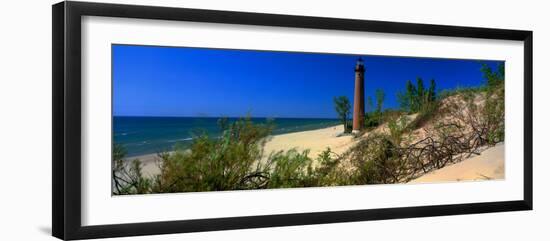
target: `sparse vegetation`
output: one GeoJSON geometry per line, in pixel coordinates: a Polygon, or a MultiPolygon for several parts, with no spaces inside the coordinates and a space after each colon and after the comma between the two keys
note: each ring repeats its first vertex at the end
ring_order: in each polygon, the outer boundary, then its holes
{"type": "MultiPolygon", "coordinates": [[[[264,154],[264,145],[269,140],[273,127],[273,123],[253,123],[249,117],[230,123],[225,118],[218,121],[222,134],[220,138],[212,138],[204,134],[196,136],[189,148],[176,147],[174,152],[158,153],[160,174],[145,178],[140,160],[126,161],[124,148],[114,144],[113,151],[112,178],[113,194],[129,194],[239,190],[323,186],[354,185],[407,182],[426,173],[463,160],[479,153],[482,148],[504,141],[504,67],[500,65],[496,73],[484,65],[482,71],[487,81],[486,86],[442,92],[436,95],[436,81],[431,79],[429,88],[425,88],[422,79],[418,78],[416,85],[408,81],[404,92],[399,94],[401,110],[382,109],[385,96],[382,90],[376,91],[376,107],[372,108],[372,98],[367,98],[367,111],[364,126],[371,129],[385,123],[388,130],[373,132],[361,137],[355,145],[339,156],[329,148],[323,151],[315,159],[309,158],[309,151],[288,150],[264,154]],[[424,136],[414,137],[413,131],[424,131],[424,136]],[[408,114],[417,114],[415,119],[409,119],[408,114]]],[[[346,96],[334,97],[335,108],[347,132],[352,130],[349,119],[351,105],[346,96]]]]}
{"type": "Polygon", "coordinates": [[[401,109],[409,113],[414,113],[423,111],[430,108],[437,99],[436,90],[436,83],[434,79],[431,80],[429,88],[426,91],[422,78],[417,78],[417,82],[416,87],[409,79],[406,84],[405,92],[401,92],[397,93],[397,96],[401,109]]]}
{"type": "Polygon", "coordinates": [[[380,122],[378,121],[382,118],[380,117],[381,113],[375,112],[368,112],[366,113],[365,114],[365,119],[364,124],[365,130],[369,130],[378,126],[379,126],[380,122]]]}
{"type": "Polygon", "coordinates": [[[406,116],[400,116],[402,117],[392,119],[392,120],[388,121],[389,136],[389,140],[392,141],[393,145],[400,146],[403,139],[403,135],[407,128],[407,120],[406,116]]]}
{"type": "Polygon", "coordinates": [[[376,101],[376,105],[377,106],[373,107],[373,99],[369,96],[367,97],[366,112],[364,116],[364,129],[367,131],[372,129],[378,126],[383,122],[386,117],[386,111],[382,111],[385,98],[385,93],[382,89],[378,89],[375,91],[376,101]]]}
{"type": "Polygon", "coordinates": [[[378,123],[381,123],[382,119],[382,111],[383,105],[385,98],[385,94],[383,90],[381,89],[377,89],[375,93],[376,97],[376,108],[375,112],[377,117],[378,117],[378,123]]]}
{"type": "Polygon", "coordinates": [[[131,161],[126,161],[123,159],[126,154],[125,150],[122,146],[118,145],[114,145],[113,150],[112,176],[113,194],[140,194],[147,193],[151,186],[151,180],[143,176],[141,163],[139,160],[135,159],[131,161]]]}
{"type": "Polygon", "coordinates": [[[212,139],[205,135],[195,138],[189,150],[176,147],[174,152],[158,153],[160,174],[150,177],[145,177],[141,171],[141,163],[137,159],[130,162],[123,160],[125,153],[122,147],[115,145],[113,173],[113,194],[133,194],[214,191],[274,188],[305,187],[340,183],[335,180],[338,176],[332,173],[339,161],[331,157],[332,151],[328,149],[321,153],[318,158],[318,165],[314,168],[312,159],[308,157],[308,151],[299,152],[295,149],[268,154],[267,158],[263,159],[263,146],[268,139],[272,128],[269,123],[263,124],[253,124],[249,118],[245,118],[230,124],[220,125],[223,129],[223,137],[212,139]]]}
{"type": "Polygon", "coordinates": [[[486,64],[482,64],[481,71],[483,74],[486,81],[486,83],[487,87],[491,89],[496,88],[499,86],[503,85],[504,81],[505,71],[504,64],[499,64],[496,71],[494,71],[486,64]]]}

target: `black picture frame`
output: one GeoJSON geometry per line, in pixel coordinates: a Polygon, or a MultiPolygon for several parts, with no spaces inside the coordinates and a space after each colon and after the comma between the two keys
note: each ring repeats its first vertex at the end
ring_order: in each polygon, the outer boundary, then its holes
{"type": "Polygon", "coordinates": [[[177,233],[237,229],[361,221],[496,212],[526,210],[532,210],[533,197],[532,186],[532,132],[533,104],[532,91],[533,32],[528,31],[421,24],[283,15],[160,7],[82,2],[61,2],[52,6],[53,39],[52,44],[53,113],[52,188],[52,235],[61,239],[79,239],[177,233]],[[81,20],[82,16],[95,16],[183,21],[306,28],[334,30],[364,31],[369,32],[441,36],[524,41],[524,190],[523,199],[509,201],[393,208],[273,215],[153,222],[122,224],[91,226],[82,226],[81,221],[81,79],[81,20]]]}

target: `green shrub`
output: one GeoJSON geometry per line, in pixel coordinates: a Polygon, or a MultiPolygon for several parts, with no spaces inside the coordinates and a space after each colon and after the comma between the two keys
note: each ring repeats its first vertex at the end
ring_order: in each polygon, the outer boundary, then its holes
{"type": "Polygon", "coordinates": [[[385,135],[371,135],[360,142],[346,153],[346,158],[349,158],[350,163],[353,165],[355,171],[351,175],[351,183],[360,185],[367,184],[392,183],[395,183],[400,181],[396,173],[399,166],[399,155],[395,151],[395,146],[391,140],[385,135]]]}
{"type": "Polygon", "coordinates": [[[131,162],[123,160],[126,151],[118,144],[114,149],[113,181],[120,184],[115,186],[113,194],[159,193],[214,191],[274,188],[306,187],[332,185],[340,185],[342,179],[337,169],[339,161],[331,157],[332,151],[328,148],[317,157],[318,164],[314,167],[312,159],[308,157],[309,150],[299,152],[295,149],[266,154],[263,148],[272,130],[272,124],[253,124],[250,118],[243,118],[231,124],[222,119],[219,123],[223,133],[221,137],[213,139],[204,134],[195,137],[190,147],[176,145],[173,152],[158,153],[160,173],[153,177],[144,177],[141,170],[141,164],[137,159],[131,162]]]}
{"type": "Polygon", "coordinates": [[[504,119],[505,115],[504,92],[504,83],[499,86],[494,86],[492,90],[487,93],[485,99],[485,104],[482,111],[486,123],[487,129],[487,140],[489,145],[493,145],[500,142],[504,141],[505,122],[504,119]]]}
{"type": "Polygon", "coordinates": [[[162,165],[161,170],[155,191],[160,192],[216,191],[258,188],[248,179],[253,179],[265,171],[261,165],[257,165],[263,154],[263,147],[272,128],[271,124],[261,125],[252,123],[251,118],[244,118],[230,124],[220,121],[220,126],[223,130],[221,138],[215,139],[209,138],[206,134],[194,138],[189,150],[176,147],[175,152],[162,155],[162,165]]]}
{"type": "Polygon", "coordinates": [[[319,166],[317,169],[319,171],[317,171],[319,175],[324,176],[330,172],[338,163],[337,159],[333,159],[331,156],[332,152],[329,146],[326,149],[319,154],[318,153],[317,162],[319,166]]]}
{"type": "Polygon", "coordinates": [[[407,122],[408,124],[407,118],[406,116],[402,116],[400,117],[391,119],[388,123],[389,134],[389,138],[395,146],[400,146],[402,141],[402,137],[407,128],[407,122]]]}
{"type": "Polygon", "coordinates": [[[151,180],[143,176],[142,171],[142,166],[141,162],[137,159],[130,161],[123,160],[127,152],[123,146],[116,144],[113,146],[113,150],[112,177],[112,193],[116,195],[127,194],[141,194],[148,193],[148,191],[151,187],[151,180]]]}
{"type": "Polygon", "coordinates": [[[483,74],[483,76],[486,81],[486,85],[490,88],[498,88],[498,86],[503,85],[505,77],[505,68],[503,63],[502,63],[497,66],[497,70],[493,71],[487,64],[482,64],[481,71],[483,74]]]}
{"type": "Polygon", "coordinates": [[[376,127],[380,124],[379,121],[380,118],[378,117],[379,113],[375,112],[371,113],[365,113],[365,117],[364,126],[366,130],[372,129],[376,127]]]}
{"type": "Polygon", "coordinates": [[[312,160],[308,157],[309,151],[298,152],[296,149],[291,149],[286,152],[280,151],[269,157],[270,165],[273,167],[269,174],[269,179],[267,188],[280,188],[301,187],[305,187],[315,185],[316,181],[314,175],[313,176],[312,160]]]}
{"type": "Polygon", "coordinates": [[[317,156],[317,166],[314,171],[314,175],[316,182],[316,186],[332,186],[347,185],[351,184],[349,178],[349,172],[344,168],[340,166],[340,157],[336,154],[332,152],[330,148],[327,148],[317,156]]]}
{"type": "MultiPolygon", "coordinates": [[[[212,191],[323,186],[356,185],[407,182],[421,173],[440,168],[463,158],[460,154],[475,152],[480,145],[493,145],[504,140],[504,83],[500,82],[486,89],[463,89],[452,92],[459,100],[448,104],[432,99],[418,109],[418,117],[410,123],[402,111],[388,109],[365,114],[365,129],[371,129],[387,122],[389,132],[385,134],[370,134],[364,138],[342,155],[337,155],[328,148],[319,154],[314,165],[308,150],[299,152],[295,149],[273,153],[264,153],[264,146],[273,128],[273,123],[269,121],[265,123],[253,123],[250,118],[244,118],[232,123],[223,118],[218,121],[222,134],[220,138],[212,138],[203,133],[197,134],[190,147],[176,146],[172,152],[159,153],[159,162],[160,174],[153,177],[143,177],[140,160],[124,161],[126,151],[119,145],[113,145],[113,194],[129,194],[212,191]],[[434,130],[426,139],[413,144],[403,141],[403,137],[407,132],[421,127],[429,121],[436,119],[441,116],[450,117],[451,122],[433,126],[434,130]],[[483,97],[483,106],[475,102],[483,97]],[[470,129],[474,130],[470,133],[464,132],[470,129]]],[[[351,130],[351,123],[346,119],[350,108],[343,108],[342,117],[346,132],[351,130]]],[[[424,92],[430,93],[435,87],[431,88],[424,92]]],[[[427,98],[434,98],[432,92],[427,98]]],[[[440,99],[446,94],[439,94],[440,99]]]]}

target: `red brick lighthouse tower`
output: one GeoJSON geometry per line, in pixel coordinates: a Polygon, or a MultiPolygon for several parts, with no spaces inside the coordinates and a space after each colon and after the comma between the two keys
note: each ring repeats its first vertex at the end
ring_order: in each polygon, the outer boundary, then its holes
{"type": "Polygon", "coordinates": [[[365,69],[363,60],[360,57],[357,61],[355,68],[355,85],[354,100],[353,123],[353,132],[359,131],[363,128],[364,124],[365,107],[364,100],[365,102],[364,95],[364,77],[365,69]]]}

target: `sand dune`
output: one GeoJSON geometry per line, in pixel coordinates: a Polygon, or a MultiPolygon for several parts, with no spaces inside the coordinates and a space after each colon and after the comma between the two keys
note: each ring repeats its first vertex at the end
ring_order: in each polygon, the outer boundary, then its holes
{"type": "MultiPolygon", "coordinates": [[[[359,138],[354,138],[350,135],[341,135],[343,132],[343,124],[331,127],[315,130],[276,135],[272,136],[266,144],[264,148],[264,158],[275,152],[288,150],[295,148],[299,151],[310,149],[309,157],[315,160],[319,154],[329,146],[334,153],[341,154],[343,153],[358,142],[359,138]]],[[[452,165],[447,166],[441,169],[435,170],[416,179],[410,182],[411,183],[446,182],[472,180],[504,179],[504,142],[492,147],[484,150],[481,154],[452,165]]],[[[139,159],[143,165],[143,173],[147,176],[152,176],[159,173],[159,169],[157,163],[158,158],[156,154],[150,154],[127,159],[139,159]]],[[[378,128],[382,131],[383,127],[378,128]]]]}
{"type": "Polygon", "coordinates": [[[487,149],[482,152],[481,155],[475,156],[455,164],[447,166],[429,173],[409,182],[410,183],[424,183],[443,182],[464,181],[487,180],[504,179],[504,143],[500,143],[495,146],[487,149]]]}

